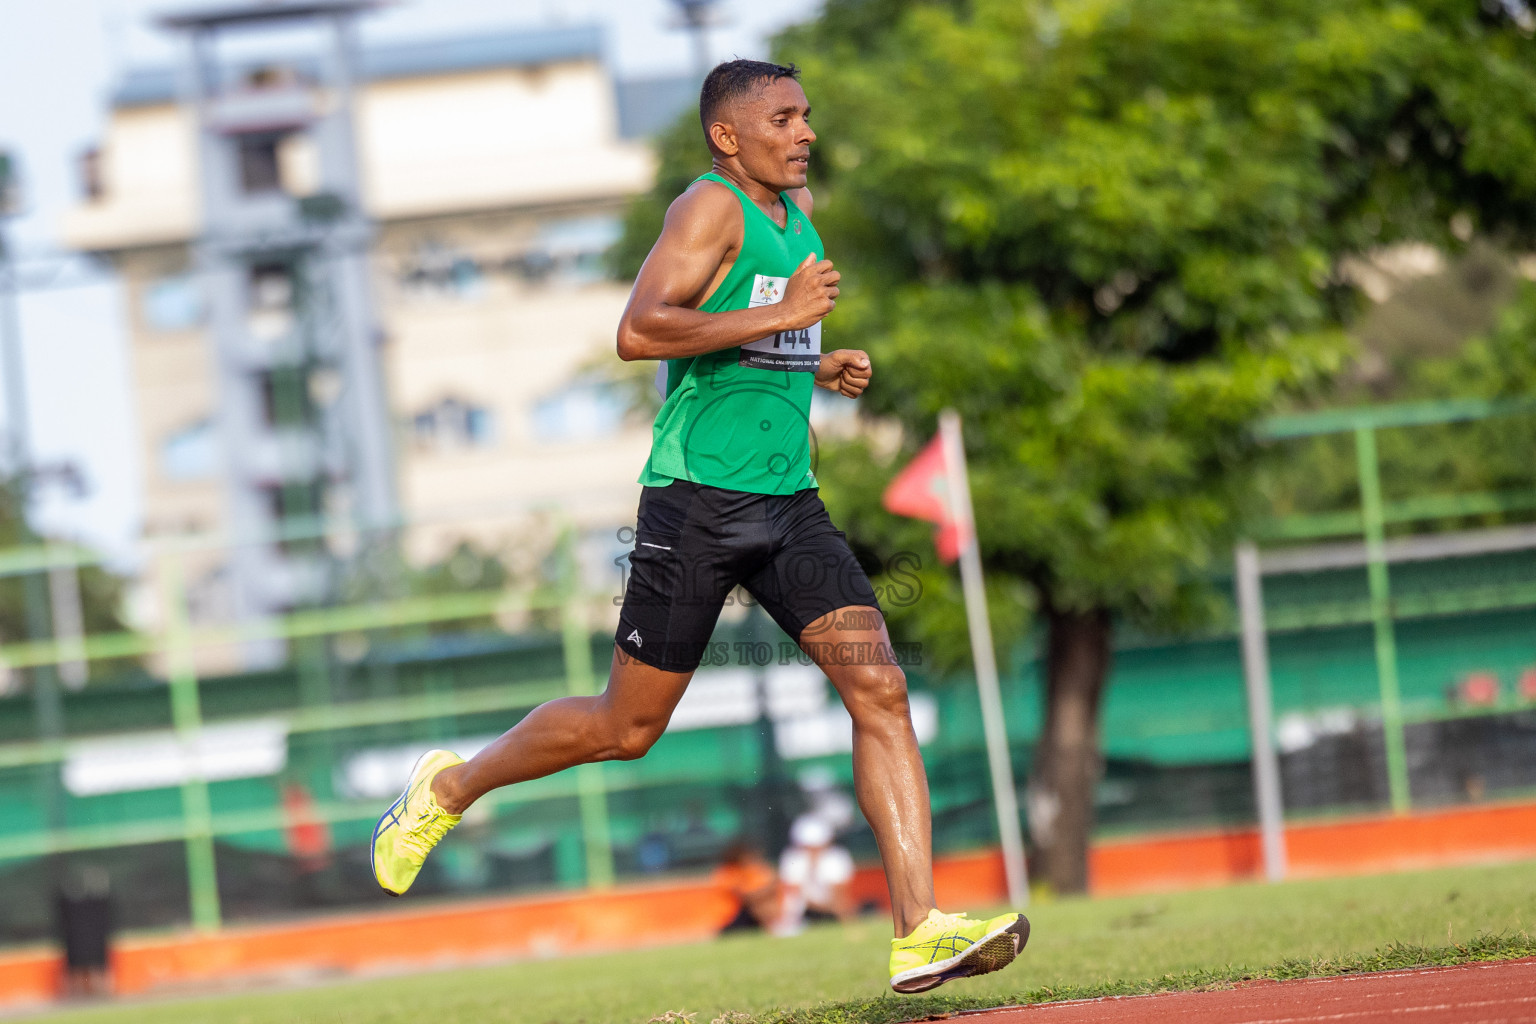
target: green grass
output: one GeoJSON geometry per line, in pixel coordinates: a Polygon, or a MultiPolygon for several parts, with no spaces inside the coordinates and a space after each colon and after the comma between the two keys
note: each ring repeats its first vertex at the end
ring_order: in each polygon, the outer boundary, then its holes
{"type": "Polygon", "coordinates": [[[823,926],[790,940],[748,935],[704,944],[299,987],[219,997],[128,1004],[50,1015],[48,1024],[174,1024],[215,1021],[219,1024],[479,1024],[483,1022],[637,1024],[670,1012],[703,1024],[724,1016],[727,1024],[880,1024],[951,1010],[1007,1003],[1224,985],[1250,977],[1284,978],[1536,954],[1536,861],[1522,864],[1349,879],[1243,886],[1161,896],[1040,903],[1030,910],[1033,934],[1024,956],[1004,972],[946,987],[944,996],[902,998],[887,994],[884,971],[889,933],[884,919],[869,919],[848,927],[823,926]]]}

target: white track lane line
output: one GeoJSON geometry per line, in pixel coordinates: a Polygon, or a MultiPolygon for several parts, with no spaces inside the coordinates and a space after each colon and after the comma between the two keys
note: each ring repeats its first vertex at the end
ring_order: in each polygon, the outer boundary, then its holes
{"type": "Polygon", "coordinates": [[[1325,1014],[1274,1018],[1249,1018],[1241,1020],[1232,1020],[1227,1024],[1303,1024],[1307,1022],[1329,1021],[1386,1014],[1405,1014],[1468,1009],[1479,1007],[1501,1007],[1517,1004],[1536,1003],[1536,996],[1526,996],[1497,999],[1429,1004],[1404,1007],[1393,1007],[1325,1014]]]}
{"type": "MultiPolygon", "coordinates": [[[[1400,977],[1430,976],[1468,970],[1509,970],[1520,968],[1536,971],[1536,959],[1518,962],[1496,961],[1388,971],[1358,973],[1319,978],[1297,979],[1269,982],[1275,985],[1318,988],[1323,986],[1336,987],[1369,981],[1382,981],[1400,977]]],[[[1224,1024],[1299,1024],[1346,1019],[1382,1013],[1402,1014],[1536,1002],[1536,996],[1492,1000],[1367,1010],[1311,1015],[1304,1017],[1258,1018],[1228,1021],[1224,1024]]],[[[1015,1007],[1000,1007],[996,1010],[1030,1011],[1035,1014],[1076,1007],[1153,999],[1181,993],[1169,992],[1143,995],[1098,997],[1090,999],[1044,1003],[1015,1007]]],[[[1391,998],[1396,992],[1367,992],[1363,993],[1328,993],[1329,1001],[1391,998]]],[[[1465,1022],[1465,1024],[1514,1024],[1535,1019],[1522,1016],[1517,1018],[1498,1018],[1465,1022]]],[[[957,1016],[997,1012],[993,1010],[961,1011],[957,1016]]]]}

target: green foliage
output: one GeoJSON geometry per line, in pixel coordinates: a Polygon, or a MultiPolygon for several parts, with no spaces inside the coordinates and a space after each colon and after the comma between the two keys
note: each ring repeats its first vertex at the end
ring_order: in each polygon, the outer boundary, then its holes
{"type": "Polygon", "coordinates": [[[470,590],[498,590],[508,585],[509,573],[497,554],[484,552],[473,542],[465,540],[459,542],[444,560],[408,570],[407,592],[413,596],[454,594],[470,590]]]}
{"type": "MultiPolygon", "coordinates": [[[[382,547],[368,551],[343,567],[343,575],[338,584],[335,603],[342,605],[362,604],[390,597],[427,597],[460,594],[471,591],[492,592],[507,588],[513,576],[500,553],[486,549],[472,540],[459,540],[447,555],[435,561],[417,565],[408,564],[393,548],[382,547]]],[[[454,619],[398,628],[393,631],[396,638],[500,630],[491,615],[454,619]]]]}
{"type": "Polygon", "coordinates": [[[1402,270],[1392,271],[1390,257],[1376,261],[1388,265],[1379,282],[1388,294],[1353,325],[1352,332],[1360,343],[1356,362],[1330,397],[1339,404],[1355,405],[1425,397],[1435,389],[1423,388],[1422,361],[1459,355],[1469,339],[1483,335],[1496,327],[1502,310],[1517,296],[1519,280],[1514,262],[1490,242],[1478,240],[1463,254],[1436,272],[1414,277],[1402,270]]]}
{"type": "MultiPolygon", "coordinates": [[[[126,628],[120,616],[123,600],[124,580],[98,565],[86,565],[79,568],[77,577],[84,631],[87,635],[122,631],[126,628]]],[[[13,643],[29,639],[24,576],[0,577],[0,642],[13,643]]],[[[13,478],[0,481],[0,550],[42,543],[26,529],[22,513],[23,505],[19,486],[13,478]]],[[[40,595],[44,608],[48,607],[47,577],[43,574],[44,587],[40,595]]]]}
{"type": "MultiPolygon", "coordinates": [[[[879,500],[896,467],[872,450],[867,438],[824,445],[816,472],[824,500],[838,512],[838,522],[870,577],[894,637],[921,639],[923,673],[931,680],[942,680],[958,669],[969,671],[972,659],[963,596],[957,573],[932,557],[932,524],[885,514],[879,500]]],[[[1034,595],[1018,579],[1005,573],[993,573],[986,580],[991,628],[996,638],[1022,637],[1034,607],[1034,595]]]]}
{"type": "MultiPolygon", "coordinates": [[[[1370,363],[1344,380],[1336,395],[1342,404],[1356,404],[1370,399],[1400,401],[1464,398],[1507,399],[1536,395],[1536,283],[1514,284],[1513,276],[1495,252],[1477,252],[1392,297],[1371,314],[1361,331],[1370,363]],[[1431,314],[1425,296],[1441,298],[1431,314]],[[1399,328],[1387,332],[1381,321],[1399,328]]],[[[1378,447],[1385,500],[1442,495],[1500,492],[1529,499],[1506,511],[1466,517],[1397,524],[1396,530],[1407,532],[1494,525],[1531,519],[1536,503],[1536,478],[1528,452],[1536,448],[1536,413],[1478,421],[1378,431],[1378,447]]],[[[1360,506],[1353,436],[1335,435],[1285,443],[1270,467],[1265,484],[1276,513],[1346,511],[1360,506]]]]}
{"type": "Polygon", "coordinates": [[[697,113],[691,110],[680,115],[676,122],[656,139],[654,145],[659,162],[656,178],[651,189],[631,202],[626,213],[623,234],[606,255],[610,271],[619,278],[628,279],[635,277],[661,231],[668,206],[700,175],[710,169],[711,157],[700,128],[697,113]]]}
{"type": "Polygon", "coordinates": [[[819,475],[836,510],[883,556],[912,541],[912,531],[875,511],[876,477],[887,476],[933,434],[938,409],[953,405],[965,418],[981,544],[989,570],[1029,584],[1046,604],[1065,609],[1107,607],[1156,627],[1197,623],[1211,608],[1204,573],[1225,560],[1243,520],[1265,512],[1253,482],[1260,455],[1251,426],[1275,407],[1317,398],[1346,363],[1346,328],[1364,304],[1338,269],[1343,257],[1409,238],[1455,249],[1469,232],[1529,241],[1536,224],[1536,79],[1525,31],[1508,16],[1445,3],[1233,4],[1224,0],[1103,0],[1087,3],[843,0],[781,38],[777,56],[802,64],[820,138],[815,164],[818,228],[844,272],[845,295],[825,331],[828,344],[869,349],[877,372],[863,410],[900,421],[906,442],[893,459],[846,486],[830,471],[819,475]]]}
{"type": "MultiPolygon", "coordinates": [[[[861,407],[904,428],[898,452],[827,449],[818,479],[868,562],[888,563],[899,551],[930,552],[926,527],[897,522],[877,507],[883,482],[932,435],[938,410],[951,405],[964,414],[983,557],[1001,589],[1061,609],[1109,608],[1156,629],[1194,624],[1212,608],[1206,573],[1226,561],[1236,531],[1276,510],[1342,501],[1346,451],[1332,455],[1340,473],[1293,472],[1286,486],[1256,487],[1262,454],[1251,427],[1271,410],[1327,399],[1352,350],[1346,332],[1368,306],[1340,267],[1347,258],[1407,240],[1459,252],[1470,237],[1527,247],[1536,237],[1536,71],[1524,7],[1432,1],[1238,4],[1225,0],[830,0],[820,17],[781,36],[775,57],[800,63],[820,138],[812,164],[818,228],[844,275],[844,297],[825,328],[828,345],[869,349],[877,372],[861,407]]],[[[632,207],[616,267],[632,274],[655,238],[666,206],[708,162],[696,123],[686,114],[663,140],[657,188],[632,207]]],[[[1407,370],[1424,390],[1487,390],[1504,360],[1521,358],[1513,325],[1444,363],[1413,356],[1407,370]]],[[[892,619],[942,649],[955,609],[935,572],[931,607],[899,611],[892,619]]],[[[1383,439],[1387,468],[1411,456],[1415,442],[1383,439]]],[[[1440,457],[1429,476],[1468,475],[1454,458],[1440,457]]],[[[999,630],[1016,629],[1028,602],[1015,600],[999,630]]],[[[1478,479],[1504,479],[1505,470],[1485,465],[1478,479]]]]}

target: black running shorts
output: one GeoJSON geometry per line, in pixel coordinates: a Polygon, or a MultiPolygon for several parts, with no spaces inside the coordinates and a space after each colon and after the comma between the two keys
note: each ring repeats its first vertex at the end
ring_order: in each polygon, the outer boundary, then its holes
{"type": "Polygon", "coordinates": [[[615,642],[623,652],[653,667],[676,672],[692,672],[701,660],[727,596],[739,584],[797,641],[807,625],[828,613],[847,606],[879,607],[874,590],[848,545],[845,534],[834,526],[815,488],[788,495],[764,495],[677,481],[665,487],[644,487],[640,500],[634,550],[615,642]]]}

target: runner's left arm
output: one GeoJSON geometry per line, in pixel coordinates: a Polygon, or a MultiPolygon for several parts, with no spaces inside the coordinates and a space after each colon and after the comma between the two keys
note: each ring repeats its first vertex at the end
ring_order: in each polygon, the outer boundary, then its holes
{"type": "Polygon", "coordinates": [[[838,349],[823,354],[815,376],[816,385],[852,398],[858,398],[871,381],[872,369],[867,353],[861,350],[838,349]]]}

